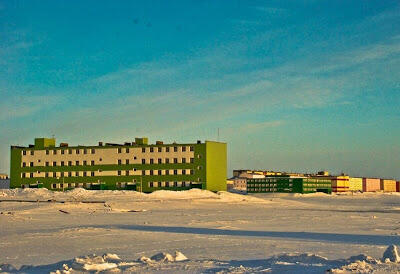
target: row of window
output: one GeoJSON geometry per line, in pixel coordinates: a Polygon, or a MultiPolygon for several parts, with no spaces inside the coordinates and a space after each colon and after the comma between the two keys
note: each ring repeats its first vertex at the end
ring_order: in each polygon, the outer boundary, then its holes
{"type": "MultiPolygon", "coordinates": [[[[156,159],[148,159],[146,162],[146,159],[142,159],[142,164],[155,164],[155,163],[159,164],[180,163],[194,163],[194,158],[158,158],[156,162],[156,159]]],[[[47,161],[45,162],[45,166],[77,166],[84,165],[84,166],[89,164],[91,165],[95,165],[95,161],[93,160],[89,161],[85,160],[81,161],[59,161],[61,162],[53,161],[51,162],[47,161]]],[[[36,166],[34,162],[22,162],[22,167],[32,167],[36,166]]],[[[118,161],[118,165],[127,164],[131,164],[130,159],[124,159],[126,160],[119,159],[118,161]]],[[[98,159],[101,163],[102,159],[102,158],[98,159]]],[[[38,160],[39,164],[42,160],[38,160]]],[[[134,157],[134,160],[136,160],[136,157],[134,157]]],[[[40,166],[42,165],[37,165],[40,166]]]]}
{"type": "MultiPolygon", "coordinates": [[[[144,176],[147,175],[194,175],[194,169],[176,169],[174,170],[142,170],[140,174],[144,176]]],[[[56,178],[61,177],[75,177],[84,176],[82,177],[92,176],[90,177],[96,176],[94,171],[71,171],[67,172],[45,172],[45,178],[52,177],[56,178]]],[[[130,170],[118,170],[117,173],[118,176],[125,176],[136,175],[130,170]]],[[[29,173],[22,173],[21,176],[23,178],[33,178],[35,177],[33,172],[29,173]]],[[[36,173],[40,174],[40,170],[36,173]]],[[[132,170],[136,172],[136,169],[132,170]]],[[[100,170],[97,172],[101,172],[100,170]]]]}
{"type": "MultiPolygon", "coordinates": [[[[75,149],[69,148],[71,149],[60,149],[46,150],[46,155],[53,155],[62,154],[60,155],[69,154],[95,154],[96,150],[94,148],[88,149],[87,148],[83,149],[75,149]]],[[[143,147],[142,149],[142,153],[150,152],[151,153],[156,151],[159,152],[168,152],[172,149],[173,152],[186,152],[187,150],[191,151],[195,151],[193,146],[185,147],[187,146],[175,146],[173,147],[143,147]]],[[[125,154],[130,152],[130,148],[125,148],[124,150],[125,154]]],[[[21,155],[27,155],[28,151],[27,150],[23,150],[21,155]]],[[[119,148],[117,149],[118,153],[123,153],[123,148],[119,148]]],[[[34,155],[35,151],[33,150],[29,150],[29,155],[34,155]]]]}
{"type": "Polygon", "coordinates": [[[277,190],[277,188],[248,188],[248,190],[246,191],[251,192],[276,192],[277,190]]]}
{"type": "Polygon", "coordinates": [[[165,182],[161,181],[159,182],[148,182],[148,186],[149,188],[166,187],[188,187],[195,183],[188,181],[176,181],[172,182],[168,181],[165,182]]]}

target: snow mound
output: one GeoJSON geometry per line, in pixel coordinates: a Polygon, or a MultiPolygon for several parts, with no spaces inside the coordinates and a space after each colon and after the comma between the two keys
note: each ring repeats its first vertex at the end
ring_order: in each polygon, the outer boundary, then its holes
{"type": "Polygon", "coordinates": [[[171,254],[167,253],[158,253],[151,257],[152,262],[153,261],[162,262],[171,262],[175,261],[175,259],[171,254]]]}
{"type": "Polygon", "coordinates": [[[181,191],[159,190],[146,195],[151,198],[164,199],[183,199],[214,198],[218,198],[218,195],[212,192],[207,190],[195,189],[191,189],[189,190],[181,191]]]}
{"type": "Polygon", "coordinates": [[[182,253],[178,251],[175,251],[175,261],[179,262],[180,261],[185,261],[189,259],[182,253]]]}
{"type": "Polygon", "coordinates": [[[390,262],[399,263],[400,261],[400,257],[398,253],[397,247],[394,245],[390,245],[386,250],[383,255],[383,256],[382,260],[386,262],[388,260],[390,262]]]}

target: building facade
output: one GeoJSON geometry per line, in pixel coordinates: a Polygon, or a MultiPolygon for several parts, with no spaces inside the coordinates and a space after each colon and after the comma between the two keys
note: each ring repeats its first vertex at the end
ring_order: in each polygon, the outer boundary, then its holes
{"type": "Polygon", "coordinates": [[[10,188],[10,180],[7,174],[0,173],[0,189],[6,189],[10,188]]]}
{"type": "Polygon", "coordinates": [[[313,193],[318,192],[331,193],[332,191],[331,180],[327,179],[303,178],[277,177],[267,177],[263,179],[247,179],[247,193],[266,193],[270,192],[285,193],[313,193]]]}
{"type": "Polygon", "coordinates": [[[135,142],[120,144],[100,143],[96,146],[69,146],[65,142],[57,146],[54,138],[35,138],[35,144],[27,147],[11,146],[11,188],[26,187],[43,187],[55,190],[71,189],[77,187],[83,187],[89,189],[128,189],[146,192],[150,192],[161,189],[176,190],[183,190],[193,188],[199,188],[214,191],[226,190],[227,152],[227,143],[208,141],[189,144],[165,144],[159,141],[154,144],[148,144],[148,138],[136,138],[135,142]]]}

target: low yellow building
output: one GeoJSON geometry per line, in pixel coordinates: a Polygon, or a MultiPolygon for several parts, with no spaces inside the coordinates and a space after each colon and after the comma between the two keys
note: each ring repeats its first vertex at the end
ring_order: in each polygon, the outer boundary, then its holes
{"type": "Polygon", "coordinates": [[[396,182],[395,180],[387,179],[381,179],[380,181],[381,187],[380,189],[385,192],[396,192],[396,182]]]}
{"type": "Polygon", "coordinates": [[[363,180],[362,178],[350,177],[349,178],[349,191],[363,191],[363,180]]]}

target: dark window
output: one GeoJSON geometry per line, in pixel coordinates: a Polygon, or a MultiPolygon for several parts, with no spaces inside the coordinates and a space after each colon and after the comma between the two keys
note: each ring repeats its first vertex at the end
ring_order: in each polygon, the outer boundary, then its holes
{"type": "Polygon", "coordinates": [[[49,150],[46,150],[46,155],[49,155],[49,150]]]}
{"type": "Polygon", "coordinates": [[[32,162],[30,162],[30,167],[33,167],[34,165],[34,163],[32,162]]]}
{"type": "Polygon", "coordinates": [[[186,175],[186,170],[184,170],[186,169],[182,170],[182,174],[185,175],[186,175]]]}
{"type": "Polygon", "coordinates": [[[174,158],[174,163],[178,163],[178,158],[174,158]]]}
{"type": "Polygon", "coordinates": [[[54,161],[53,164],[53,166],[57,166],[57,162],[54,161]]]}
{"type": "Polygon", "coordinates": [[[169,161],[169,158],[166,158],[165,160],[165,164],[166,162],[168,165],[169,161]]]}
{"type": "Polygon", "coordinates": [[[129,148],[126,148],[126,153],[129,153],[129,148]]]}
{"type": "Polygon", "coordinates": [[[91,164],[92,166],[95,165],[95,161],[93,160],[91,160],[91,164]]]}
{"type": "Polygon", "coordinates": [[[182,182],[182,187],[186,187],[186,182],[182,182]]]}
{"type": "Polygon", "coordinates": [[[72,154],[72,149],[70,149],[68,150],[69,154],[72,154]]]}
{"type": "Polygon", "coordinates": [[[77,170],[75,173],[75,176],[79,176],[79,172],[77,170]]]}
{"type": "Polygon", "coordinates": [[[177,175],[178,174],[176,169],[175,171],[174,169],[174,175],[177,175]]]}
{"type": "Polygon", "coordinates": [[[31,155],[34,155],[34,151],[32,149],[30,152],[31,155]]]}
{"type": "Polygon", "coordinates": [[[121,165],[122,164],[122,160],[120,158],[118,161],[118,165],[121,165]]]}
{"type": "Polygon", "coordinates": [[[158,158],[158,164],[161,164],[162,163],[162,159],[160,158],[158,158]]]}
{"type": "Polygon", "coordinates": [[[192,146],[190,146],[190,151],[194,151],[194,147],[192,146]]]}
{"type": "Polygon", "coordinates": [[[68,172],[68,177],[72,177],[72,172],[68,172]]]}
{"type": "Polygon", "coordinates": [[[186,163],[186,158],[182,158],[182,163],[186,163]]]}
{"type": "Polygon", "coordinates": [[[26,167],[26,163],[24,161],[22,164],[23,167],[26,167]]]}
{"type": "Polygon", "coordinates": [[[150,175],[154,175],[154,174],[153,170],[150,170],[150,175]]]}
{"type": "Polygon", "coordinates": [[[26,155],[26,151],[24,150],[22,151],[23,155],[26,155]]]}
{"type": "Polygon", "coordinates": [[[174,148],[174,152],[178,152],[178,147],[175,146],[174,148]]]}
{"type": "Polygon", "coordinates": [[[53,150],[53,155],[56,155],[57,154],[57,150],[53,150]]]}
{"type": "Polygon", "coordinates": [[[153,187],[153,182],[149,182],[149,187],[153,188],[151,187],[153,187]]]}
{"type": "Polygon", "coordinates": [[[64,177],[64,172],[61,172],[60,175],[60,177],[64,177]]]}
{"type": "Polygon", "coordinates": [[[176,186],[177,188],[178,184],[175,180],[174,185],[175,188],[176,186]]]}
{"type": "Polygon", "coordinates": [[[186,151],[186,147],[184,145],[182,148],[182,152],[185,152],[186,151]]]}
{"type": "Polygon", "coordinates": [[[92,154],[95,154],[95,149],[92,148],[91,151],[92,154]]]}
{"type": "Polygon", "coordinates": [[[30,173],[30,178],[33,178],[33,173],[30,173]]]}
{"type": "Polygon", "coordinates": [[[87,165],[87,161],[85,159],[83,162],[83,165],[87,165]]]}
{"type": "Polygon", "coordinates": [[[142,164],[145,164],[145,159],[142,159],[142,164]]]}
{"type": "Polygon", "coordinates": [[[84,154],[87,154],[87,149],[84,149],[84,154]]]}
{"type": "Polygon", "coordinates": [[[194,158],[190,158],[190,163],[194,163],[194,158]]]}
{"type": "Polygon", "coordinates": [[[194,170],[192,168],[190,171],[191,176],[192,175],[194,174],[194,170]]]}
{"type": "Polygon", "coordinates": [[[57,173],[55,172],[53,172],[53,177],[57,177],[57,173]]]}
{"type": "Polygon", "coordinates": [[[169,152],[170,150],[170,148],[168,147],[166,147],[166,152],[169,152]]]}
{"type": "Polygon", "coordinates": [[[138,159],[136,158],[138,157],[134,156],[134,160],[138,159]]]}
{"type": "Polygon", "coordinates": [[[64,166],[64,161],[61,161],[61,166],[64,166]]]}
{"type": "Polygon", "coordinates": [[[118,170],[118,176],[121,176],[121,172],[122,171],[118,170]]]}
{"type": "Polygon", "coordinates": [[[99,161],[102,161],[102,158],[99,158],[99,161]]]}
{"type": "Polygon", "coordinates": [[[154,148],[152,147],[150,147],[150,152],[154,152],[154,148]]]}
{"type": "Polygon", "coordinates": [[[56,189],[56,184],[52,184],[52,188],[55,189],[56,189]]]}
{"type": "Polygon", "coordinates": [[[92,178],[94,175],[95,177],[95,172],[93,170],[91,173],[92,178]]]}
{"type": "Polygon", "coordinates": [[[126,176],[129,176],[129,170],[126,170],[125,173],[126,176]]]}
{"type": "Polygon", "coordinates": [[[49,173],[47,171],[45,174],[46,179],[48,176],[49,178],[49,173]]]}
{"type": "Polygon", "coordinates": [[[145,147],[142,148],[142,153],[145,153],[146,151],[145,147]]]}
{"type": "Polygon", "coordinates": [[[79,154],[80,153],[79,149],[76,149],[76,154],[79,154]]]}
{"type": "Polygon", "coordinates": [[[80,163],[78,162],[80,161],[76,161],[76,166],[79,166],[80,163]]]}
{"type": "Polygon", "coordinates": [[[150,159],[150,164],[154,164],[154,159],[150,159]]]}
{"type": "Polygon", "coordinates": [[[167,175],[169,175],[169,170],[166,170],[165,173],[167,175]]]}
{"type": "Polygon", "coordinates": [[[165,182],[165,187],[169,187],[169,182],[165,182]]]}
{"type": "Polygon", "coordinates": [[[158,152],[162,152],[162,147],[158,147],[158,152]]]}
{"type": "Polygon", "coordinates": [[[87,172],[85,170],[83,173],[84,178],[85,177],[87,176],[87,172]]]}
{"type": "Polygon", "coordinates": [[[120,148],[118,148],[118,153],[121,153],[122,151],[122,149],[120,148]]]}
{"type": "Polygon", "coordinates": [[[65,151],[63,150],[61,150],[61,154],[65,154],[65,151]]]}
{"type": "Polygon", "coordinates": [[[24,173],[22,173],[22,178],[26,178],[26,174],[24,173]]]}
{"type": "Polygon", "coordinates": [[[72,161],[68,161],[68,166],[72,166],[72,161]]]}

